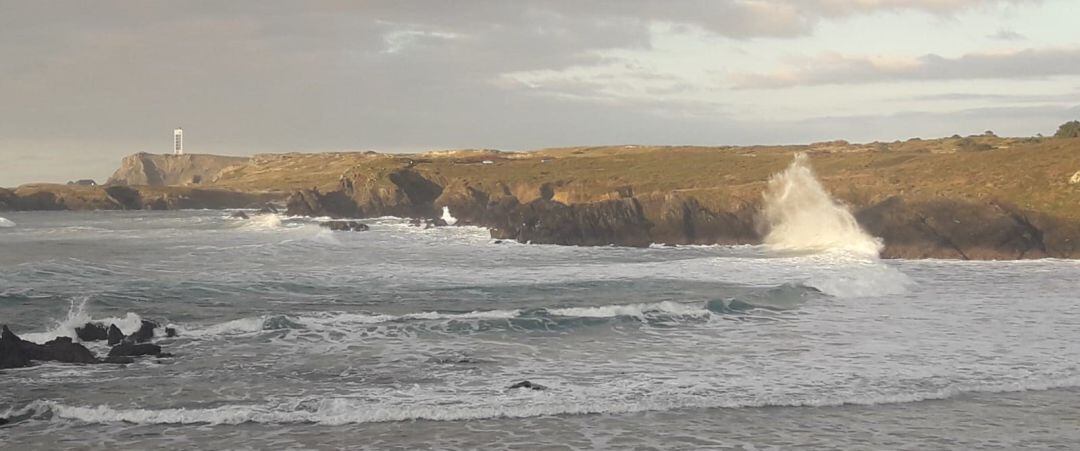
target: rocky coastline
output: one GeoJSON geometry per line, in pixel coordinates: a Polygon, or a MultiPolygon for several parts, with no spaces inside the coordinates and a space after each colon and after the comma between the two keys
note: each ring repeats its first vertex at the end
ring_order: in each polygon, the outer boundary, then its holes
{"type": "Polygon", "coordinates": [[[285,204],[286,215],[356,219],[384,216],[434,220],[448,208],[459,224],[489,228],[492,239],[529,243],[585,246],[730,245],[761,243],[769,228],[761,218],[764,183],[798,152],[808,153],[815,167],[820,165],[825,187],[849,208],[866,231],[883,240],[882,258],[1003,259],[1080,258],[1080,187],[1068,181],[1074,167],[1080,167],[1080,139],[1034,140],[983,136],[977,154],[950,147],[949,139],[929,141],[915,140],[872,146],[832,142],[806,146],[730,148],[640,148],[636,146],[561,149],[523,153],[478,150],[402,155],[360,153],[259,155],[247,159],[192,155],[173,161],[167,156],[129,156],[105,186],[27,185],[11,190],[0,189],[0,210],[119,210],[209,208],[259,208],[270,203],[285,204]]]}

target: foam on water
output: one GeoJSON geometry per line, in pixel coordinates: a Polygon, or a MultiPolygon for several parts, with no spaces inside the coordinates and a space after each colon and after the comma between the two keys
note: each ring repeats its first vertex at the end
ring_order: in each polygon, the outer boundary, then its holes
{"type": "Polygon", "coordinates": [[[8,228],[15,227],[16,223],[8,219],[1,217],[0,218],[0,228],[8,228]]]}
{"type": "Polygon", "coordinates": [[[452,226],[456,224],[458,220],[453,216],[451,214],[450,210],[448,206],[444,206],[442,215],[441,219],[443,219],[447,224],[452,226]]]}
{"type": "Polygon", "coordinates": [[[56,322],[52,328],[45,332],[20,334],[21,338],[32,342],[41,343],[60,337],[66,336],[78,341],[75,329],[84,325],[89,322],[96,322],[101,323],[107,327],[110,324],[114,324],[126,335],[137,331],[141,325],[142,318],[137,314],[129,312],[122,318],[113,317],[93,318],[86,308],[90,296],[79,296],[73,298],[66,317],[56,322]]]}
{"type": "Polygon", "coordinates": [[[474,397],[446,402],[447,395],[431,393],[432,398],[408,403],[395,402],[390,396],[367,399],[347,398],[299,399],[271,404],[233,404],[210,408],[126,409],[106,405],[78,406],[52,401],[35,401],[21,408],[10,408],[0,416],[19,419],[39,418],[49,414],[55,418],[91,423],[174,424],[310,423],[325,425],[337,425],[424,420],[433,421],[455,421],[500,418],[524,418],[555,415],[617,414],[695,408],[832,407],[851,405],[873,406],[948,399],[971,393],[1005,393],[1048,390],[1080,386],[1080,376],[1010,382],[974,384],[948,384],[941,387],[920,391],[857,395],[819,396],[811,394],[775,392],[761,394],[750,399],[722,394],[699,386],[685,386],[679,390],[634,396],[616,387],[559,387],[543,392],[522,391],[511,393],[492,392],[482,399],[474,397]]]}
{"type": "Polygon", "coordinates": [[[877,257],[883,245],[880,239],[871,236],[863,230],[845,206],[834,200],[816,178],[805,155],[799,152],[786,170],[773,176],[764,195],[764,217],[770,229],[763,241],[774,249],[818,252],[827,251],[840,251],[857,255],[877,257]]]}

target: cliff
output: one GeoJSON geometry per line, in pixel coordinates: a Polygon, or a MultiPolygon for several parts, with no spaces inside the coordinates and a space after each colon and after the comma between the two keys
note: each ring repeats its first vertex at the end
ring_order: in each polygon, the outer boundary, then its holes
{"type": "Polygon", "coordinates": [[[211,183],[221,171],[229,167],[246,163],[250,158],[197,154],[177,155],[138,153],[123,158],[120,166],[109,179],[107,184],[124,185],[165,186],[200,185],[211,183]]]}
{"type": "MultiPolygon", "coordinates": [[[[448,206],[461,223],[488,227],[493,237],[527,242],[577,245],[718,244],[758,244],[768,229],[759,217],[768,177],[784,169],[795,153],[806,153],[821,182],[837,198],[848,205],[868,232],[885,240],[883,256],[905,258],[1005,259],[1051,257],[1080,258],[1080,182],[1074,181],[1080,168],[1080,139],[971,137],[851,145],[841,141],[795,146],[709,147],[618,146],[552,149],[518,153],[487,150],[469,150],[389,155],[374,152],[260,155],[245,159],[193,155],[190,160],[140,154],[129,157],[113,181],[176,184],[188,184],[187,175],[214,173],[198,182],[205,188],[248,194],[259,201],[287,199],[290,214],[357,218],[388,215],[431,218],[448,206]]],[[[96,198],[75,202],[66,194],[64,205],[91,208],[116,204],[96,198]]],[[[0,209],[13,196],[0,191],[0,209]]],[[[15,198],[28,199],[23,187],[15,198]]]]}
{"type": "Polygon", "coordinates": [[[0,189],[0,210],[161,210],[184,209],[213,209],[258,207],[277,199],[275,195],[262,193],[249,193],[225,190],[187,187],[155,187],[143,186],[131,187],[122,185],[92,186],[49,184],[32,184],[21,186],[13,190],[0,189]]]}

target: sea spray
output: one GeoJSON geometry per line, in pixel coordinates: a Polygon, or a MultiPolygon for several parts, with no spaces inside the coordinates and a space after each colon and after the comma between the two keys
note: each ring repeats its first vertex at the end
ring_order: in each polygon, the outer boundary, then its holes
{"type": "Polygon", "coordinates": [[[0,228],[8,228],[15,227],[16,223],[6,218],[0,217],[0,228]]]}
{"type": "Polygon", "coordinates": [[[838,251],[868,256],[878,257],[882,246],[881,240],[866,233],[846,207],[833,199],[817,179],[808,164],[806,154],[798,153],[786,170],[773,176],[769,181],[764,197],[764,218],[769,228],[763,242],[776,249],[808,251],[838,251]]]}
{"type": "Polygon", "coordinates": [[[455,225],[458,220],[453,216],[451,214],[449,207],[445,206],[443,208],[443,213],[441,218],[449,225],[455,225]]]}

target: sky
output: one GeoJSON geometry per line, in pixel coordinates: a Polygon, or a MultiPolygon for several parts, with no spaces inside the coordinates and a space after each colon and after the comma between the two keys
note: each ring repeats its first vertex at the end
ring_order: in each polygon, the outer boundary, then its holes
{"type": "Polygon", "coordinates": [[[186,152],[237,155],[286,152],[359,151],[407,152],[459,148],[519,150],[582,145],[731,145],[806,143],[838,139],[860,142],[973,134],[989,130],[1007,136],[1051,135],[1059,124],[1080,117],[1080,0],[749,0],[323,1],[46,1],[0,0],[0,186],[90,178],[104,181],[124,156],[135,152],[170,153],[173,127],[184,127],[186,152]]]}

